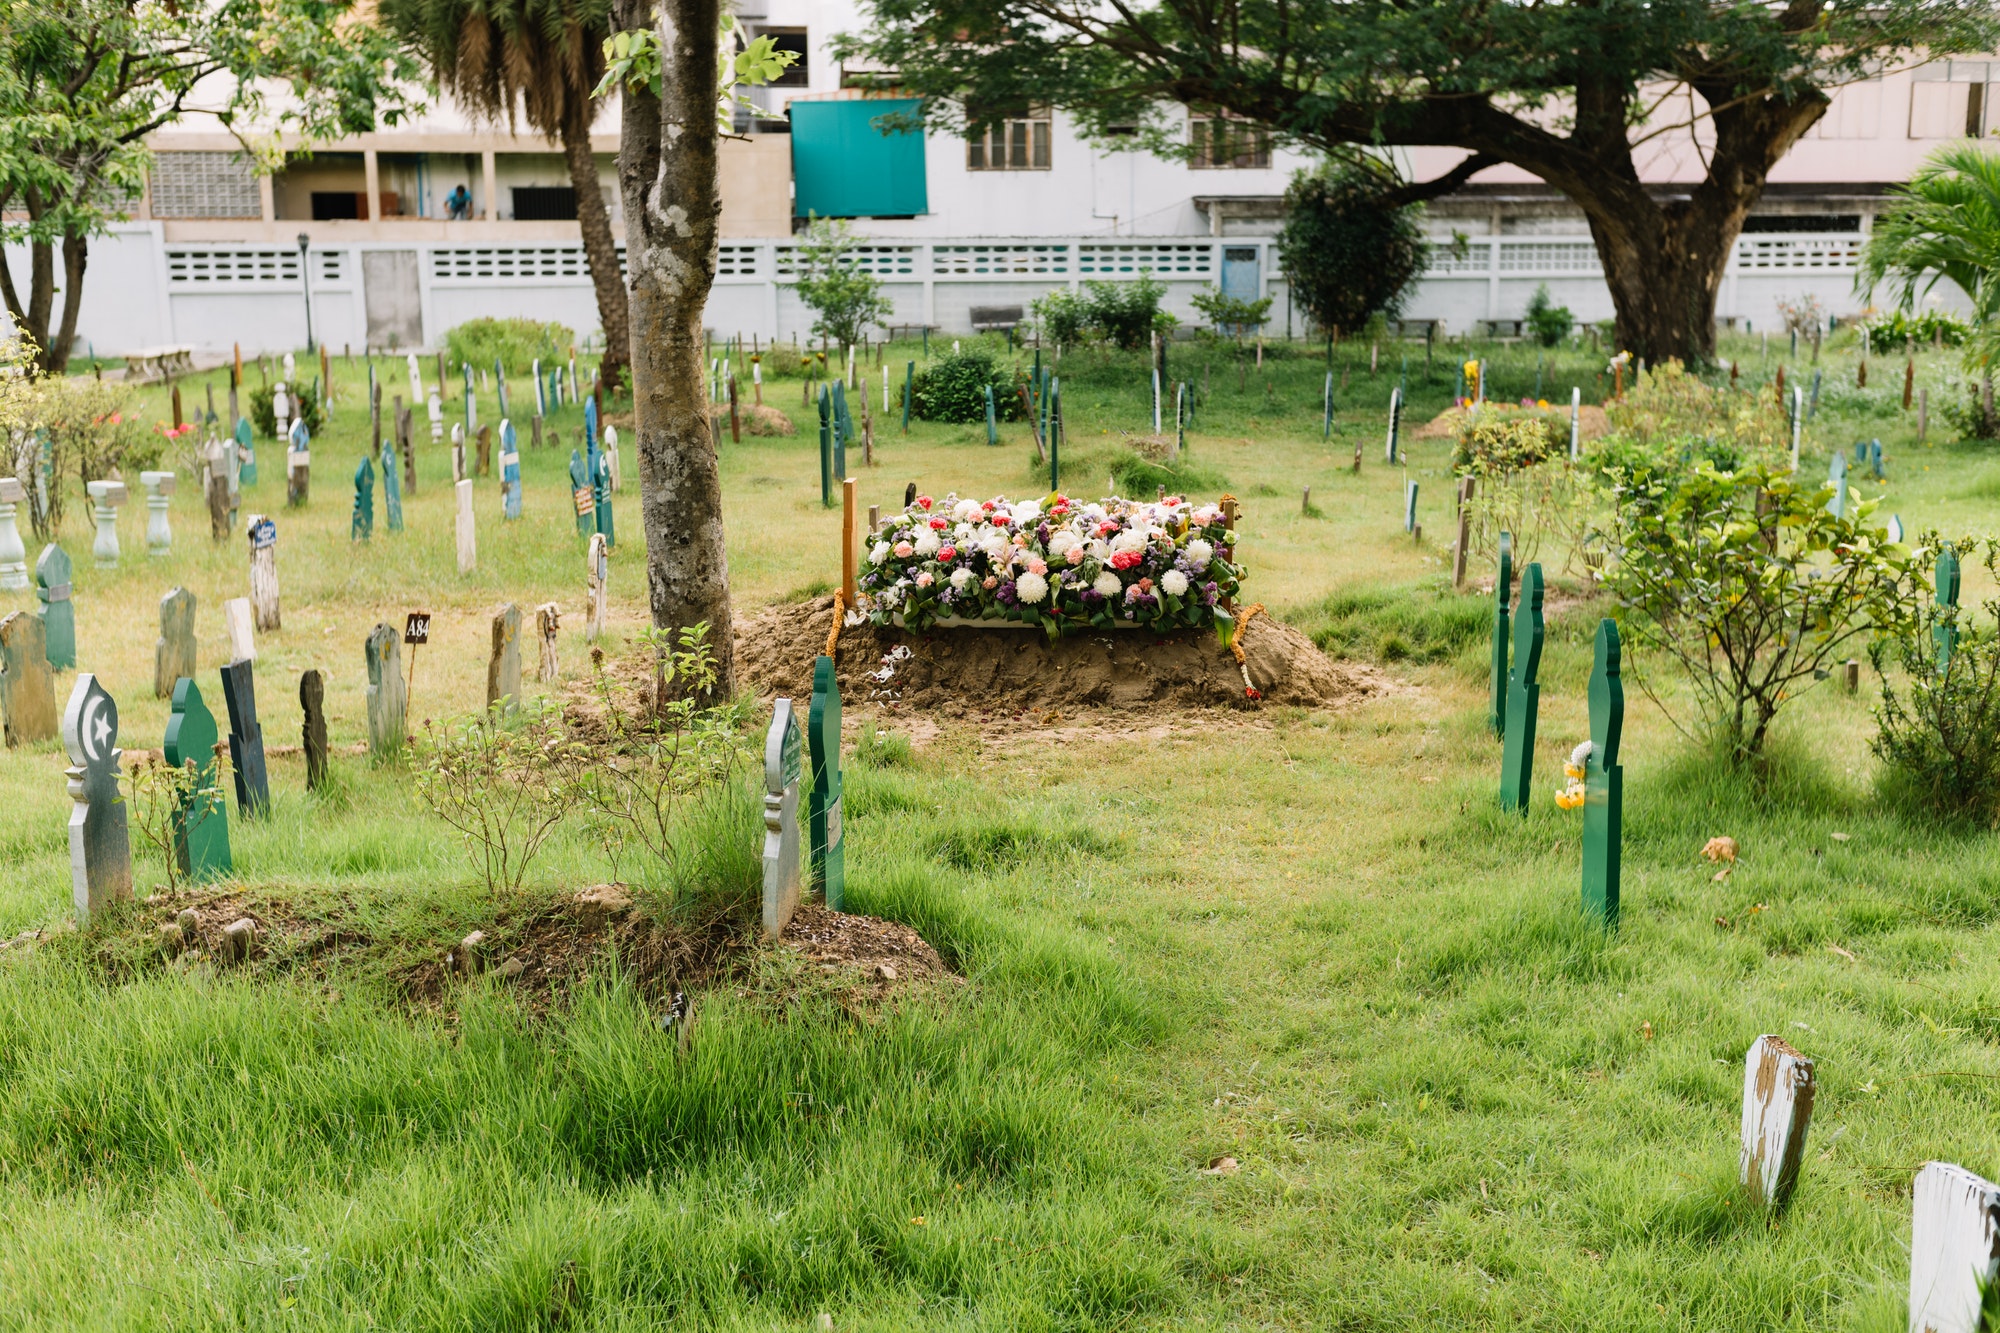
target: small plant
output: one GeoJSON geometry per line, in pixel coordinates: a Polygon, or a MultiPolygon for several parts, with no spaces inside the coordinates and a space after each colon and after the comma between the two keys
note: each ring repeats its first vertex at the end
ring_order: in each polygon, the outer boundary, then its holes
{"type": "Polygon", "coordinates": [[[914,767],[916,761],[910,738],[898,733],[880,731],[872,720],[864,723],[856,742],[852,756],[853,763],[859,767],[882,769],[914,767]]]}
{"type": "Polygon", "coordinates": [[[893,302],[881,293],[881,280],[858,262],[856,252],[863,244],[846,221],[813,217],[793,253],[799,298],[817,314],[811,332],[844,348],[859,343],[868,327],[884,322],[893,311],[893,302]]]}
{"type": "Polygon", "coordinates": [[[15,462],[31,497],[39,494],[33,478],[35,439],[39,436],[43,465],[47,467],[46,513],[35,504],[28,505],[31,523],[38,537],[51,540],[60,530],[65,508],[62,478],[75,477],[79,485],[110,476],[114,469],[130,476],[156,465],[165,453],[167,438],[137,415],[128,391],[121,385],[57,375],[32,380],[34,423],[40,430],[20,435],[15,462]]]}
{"type": "Polygon", "coordinates": [[[1268,297],[1252,300],[1231,297],[1223,293],[1218,286],[1199,291],[1190,299],[1194,307],[1209,320],[1219,334],[1240,339],[1246,334],[1260,329],[1268,320],[1273,298],[1268,297]]]}
{"type": "Polygon", "coordinates": [[[1089,309],[1082,297],[1066,288],[1055,288],[1034,301],[1031,306],[1042,343],[1060,347],[1073,347],[1083,344],[1089,329],[1089,309]]]}
{"type": "MultiPolygon", "coordinates": [[[[1629,639],[1669,661],[1690,683],[1704,729],[1739,763],[1758,761],[1779,710],[1864,640],[1907,632],[1918,589],[1916,564],[1909,548],[1891,543],[1873,519],[1876,502],[1854,501],[1845,517],[1830,512],[1831,488],[1802,482],[1782,466],[1755,465],[1723,472],[1704,460],[1689,467],[1675,457],[1624,468],[1614,478],[1619,494],[1610,546],[1618,553],[1604,580],[1625,614],[1619,620],[1629,639]]],[[[1627,671],[1684,733],[1691,734],[1639,670],[1649,655],[1631,653],[1627,671]]]]}
{"type": "MultiPolygon", "coordinates": [[[[287,384],[287,392],[293,419],[304,418],[310,435],[317,438],[324,426],[325,410],[318,391],[312,384],[287,384]]],[[[274,402],[275,385],[266,385],[249,391],[249,417],[259,434],[267,439],[278,439],[274,402]]]]}
{"type": "Polygon", "coordinates": [[[1779,298],[1774,304],[1787,331],[1803,338],[1809,338],[1824,326],[1826,316],[1824,306],[1817,295],[1807,294],[1794,298],[1779,298]]]}
{"type": "Polygon", "coordinates": [[[1554,348],[1569,334],[1575,322],[1574,315],[1567,306],[1556,306],[1545,282],[1537,287],[1526,309],[1525,320],[1531,333],[1539,344],[1546,348],[1554,348]]]}
{"type": "Polygon", "coordinates": [[[1879,354],[1888,354],[1909,341],[1921,346],[1961,347],[1971,338],[1973,330],[1970,324],[1950,314],[1935,310],[1928,310],[1913,316],[1902,311],[1872,317],[1864,323],[1872,348],[1879,354]]]}
{"type": "Polygon", "coordinates": [[[922,420],[952,424],[984,422],[987,387],[991,386],[997,420],[1017,420],[1022,410],[1015,384],[1018,377],[1009,375],[992,355],[975,347],[937,358],[924,366],[916,378],[913,387],[913,412],[922,420]]]}
{"type": "Polygon", "coordinates": [[[575,331],[557,322],[543,322],[525,318],[479,318],[463,322],[446,332],[446,346],[453,363],[490,371],[498,360],[510,374],[531,375],[535,360],[541,360],[545,371],[555,362],[565,359],[577,342],[575,331]]]}
{"type": "MultiPolygon", "coordinates": [[[[1727,451],[1733,459],[1771,461],[1788,454],[1790,433],[1789,416],[1773,395],[1736,393],[1709,386],[1674,359],[1639,373],[1623,397],[1604,405],[1611,428],[1610,443],[1652,446],[1699,437],[1727,451]]],[[[1735,466],[1734,461],[1717,465],[1725,471],[1735,466]]]]}
{"type": "MultiPolygon", "coordinates": [[[[1905,634],[1871,646],[1871,659],[1883,681],[1881,707],[1875,712],[1880,727],[1870,746],[1888,769],[1891,785],[1926,809],[1949,818],[1973,819],[1990,827],[2000,822],[2000,635],[1992,628],[1976,629],[1964,609],[1921,598],[1905,634]],[[1882,665],[1891,653],[1907,679],[1905,694],[1898,695],[1882,665]],[[1940,665],[1939,631],[1951,631],[1957,639],[1944,665],[1940,665]]],[[[1990,576],[2000,578],[2000,541],[1988,538],[1983,544],[1983,563],[1990,576]]],[[[2000,621],[2000,601],[1989,600],[1982,606],[1989,620],[2000,621]]],[[[1922,546],[1927,552],[1940,546],[1935,534],[1927,534],[1922,546]]],[[[1975,545],[1969,539],[1956,544],[1967,555],[1975,545]]]]}
{"type": "Polygon", "coordinates": [[[510,718],[494,710],[426,728],[427,747],[415,780],[419,794],[433,813],[457,831],[490,891],[518,891],[529,866],[575,802],[578,773],[588,759],[588,749],[568,734],[559,709],[539,699],[510,718]]]}
{"type": "Polygon", "coordinates": [[[1121,349],[1132,350],[1146,347],[1154,332],[1167,333],[1179,322],[1160,307],[1167,289],[1143,270],[1138,279],[1128,282],[1089,280],[1084,283],[1084,299],[1089,325],[1102,339],[1121,349]]]}
{"type": "Polygon", "coordinates": [[[154,755],[121,772],[122,798],[127,808],[128,823],[161,857],[169,892],[178,888],[184,879],[176,829],[186,815],[204,816],[220,810],[228,778],[224,768],[226,760],[219,756],[212,786],[203,790],[198,769],[192,761],[179,768],[154,755]]]}

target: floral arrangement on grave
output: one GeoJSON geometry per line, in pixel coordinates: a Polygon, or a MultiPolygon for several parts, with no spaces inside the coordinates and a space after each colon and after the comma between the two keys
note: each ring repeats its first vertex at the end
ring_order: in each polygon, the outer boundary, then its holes
{"type": "Polygon", "coordinates": [[[1066,633],[1138,625],[1160,632],[1213,627],[1225,635],[1234,622],[1226,606],[1238,594],[1244,570],[1231,559],[1237,537],[1219,506],[1170,496],[1156,503],[1109,499],[1092,504],[1055,493],[1038,502],[920,497],[880,532],[866,555],[862,577],[863,608],[875,622],[922,630],[943,619],[1016,621],[1040,626],[1052,641],[1066,633]]]}

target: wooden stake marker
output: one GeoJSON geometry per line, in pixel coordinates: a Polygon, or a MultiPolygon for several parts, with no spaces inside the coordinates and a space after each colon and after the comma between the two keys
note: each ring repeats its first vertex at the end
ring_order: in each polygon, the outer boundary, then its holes
{"type": "Polygon", "coordinates": [[[842,586],[846,605],[851,608],[857,602],[856,558],[857,479],[847,478],[841,483],[843,492],[842,586]]]}
{"type": "Polygon", "coordinates": [[[1747,1052],[1742,1113],[1739,1180],[1756,1206],[1779,1212],[1789,1204],[1799,1175],[1814,1098],[1814,1063],[1775,1035],[1760,1035],[1747,1052]]]}

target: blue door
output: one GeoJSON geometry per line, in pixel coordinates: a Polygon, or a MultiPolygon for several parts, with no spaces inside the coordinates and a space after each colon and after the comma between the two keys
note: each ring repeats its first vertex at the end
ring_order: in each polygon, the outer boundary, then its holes
{"type": "Polygon", "coordinates": [[[1258,250],[1253,246],[1226,246],[1223,251],[1222,276],[1220,285],[1223,296],[1248,301],[1259,299],[1261,295],[1258,250]]]}

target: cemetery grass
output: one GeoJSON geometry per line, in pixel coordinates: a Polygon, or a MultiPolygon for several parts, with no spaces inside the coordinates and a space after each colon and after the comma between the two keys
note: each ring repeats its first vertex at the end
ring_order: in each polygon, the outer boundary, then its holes
{"type": "MultiPolygon", "coordinates": [[[[1707,762],[1634,690],[1628,715],[1625,921],[1608,939],[1576,912],[1579,823],[1547,799],[1583,723],[1594,605],[1576,603],[1550,623],[1533,807],[1524,821],[1494,809],[1499,747],[1485,734],[1485,601],[1447,590],[1444,444],[1411,447],[1428,541],[1401,533],[1401,473],[1379,462],[1386,373],[1320,443],[1317,367],[1272,359],[1288,412],[1215,398],[1191,449],[1243,498],[1254,593],[1338,653],[1384,662],[1399,686],[1361,708],[1077,733],[1026,718],[901,744],[911,722],[850,707],[849,825],[849,908],[910,923],[968,980],[865,1007],[775,970],[702,992],[686,1050],[610,966],[553,1012],[530,1014],[495,980],[467,983],[441,1012],[407,1005],[391,979],[498,910],[442,827],[422,813],[407,768],[340,753],[331,790],[308,797],[297,758],[272,761],[273,815],[230,827],[242,885],[365,919],[378,948],[309,983],[238,971],[105,975],[106,935],[61,938],[0,964],[0,1327],[807,1327],[825,1310],[840,1328],[1900,1328],[1911,1175],[1933,1156],[2000,1172],[1990,1106],[2000,1069],[2000,869],[1989,833],[1941,826],[1875,799],[1867,702],[1820,687],[1794,705],[1769,772],[1753,780],[1707,762]],[[1820,1095],[1799,1196],[1777,1226],[1742,1209],[1733,1192],[1742,1052],[1769,1031],[1819,1059],[1820,1095]],[[1696,851],[1726,832],[1744,856],[1725,880],[1696,851]]],[[[480,481],[480,571],[456,576],[442,459],[427,447],[407,533],[350,546],[346,517],[364,425],[351,396],[314,459],[345,447],[346,468],[316,467],[313,504],[288,514],[275,468],[244,503],[278,516],[286,628],[259,641],[266,744],[297,732],[296,672],[322,667],[336,745],[360,739],[361,641],[371,624],[425,604],[438,618],[417,664],[412,723],[482,702],[487,619],[498,600],[566,602],[565,667],[581,671],[581,546],[564,517],[557,454],[523,452],[529,517],[503,530],[495,481],[480,481]]],[[[174,581],[197,590],[204,685],[224,656],[219,601],[244,591],[240,538],[215,551],[193,504],[179,500],[174,557],[146,560],[141,505],[123,515],[124,565],[95,571],[76,520],[80,653],[120,700],[127,749],[157,747],[166,705],[149,698],[157,597],[174,581]]],[[[820,509],[811,436],[722,446],[733,581],[740,612],[828,580],[838,518],[820,509]]],[[[0,932],[58,923],[69,911],[61,759],[53,746],[0,755],[0,932]]],[[[2000,462],[1970,445],[1916,449],[1901,415],[1833,411],[1824,420],[1890,447],[1890,502],[1911,529],[1978,530],[2000,462]]],[[[980,427],[884,431],[863,503],[898,504],[903,481],[979,494],[1028,489],[1030,448],[1019,424],[990,451],[980,427]]],[[[1073,439],[1150,429],[1109,357],[1070,391],[1073,439]]],[[[644,619],[634,486],[619,498],[610,652],[624,651],[644,619]]],[[[545,901],[609,875],[595,848],[564,836],[533,867],[528,898],[545,901]]],[[[156,856],[134,848],[142,895],[162,880],[156,856]]],[[[1442,408],[1449,382],[1415,395],[1414,419],[1442,408]]]]}

